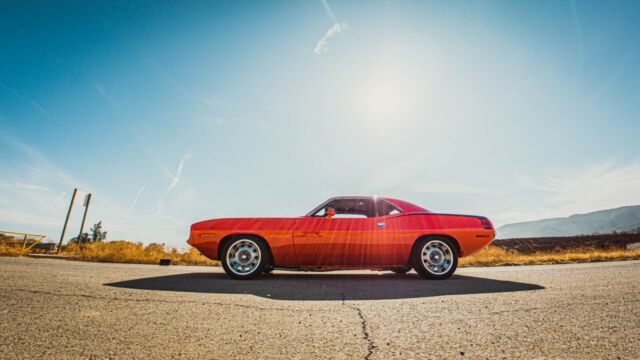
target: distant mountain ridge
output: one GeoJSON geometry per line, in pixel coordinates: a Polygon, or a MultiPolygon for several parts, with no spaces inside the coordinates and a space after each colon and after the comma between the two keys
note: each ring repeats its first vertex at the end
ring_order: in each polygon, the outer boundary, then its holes
{"type": "Polygon", "coordinates": [[[502,226],[497,229],[497,239],[533,237],[570,236],[598,233],[602,234],[615,232],[631,231],[640,228],[640,205],[628,206],[613,209],[601,210],[584,214],[577,214],[562,218],[554,218],[525,222],[509,224],[502,226]]]}

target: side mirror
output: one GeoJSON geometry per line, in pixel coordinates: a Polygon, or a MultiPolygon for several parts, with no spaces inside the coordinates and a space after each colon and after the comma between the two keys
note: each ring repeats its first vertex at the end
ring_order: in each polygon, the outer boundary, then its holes
{"type": "Polygon", "coordinates": [[[327,208],[326,211],[326,218],[330,219],[333,218],[336,214],[336,210],[333,208],[327,208]]]}

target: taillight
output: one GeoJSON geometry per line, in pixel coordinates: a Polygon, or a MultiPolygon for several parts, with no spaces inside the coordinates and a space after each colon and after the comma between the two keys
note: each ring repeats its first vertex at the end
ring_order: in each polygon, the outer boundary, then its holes
{"type": "Polygon", "coordinates": [[[492,230],[494,229],[492,224],[489,219],[488,219],[485,217],[481,217],[480,220],[482,224],[484,229],[488,230],[492,230]]]}

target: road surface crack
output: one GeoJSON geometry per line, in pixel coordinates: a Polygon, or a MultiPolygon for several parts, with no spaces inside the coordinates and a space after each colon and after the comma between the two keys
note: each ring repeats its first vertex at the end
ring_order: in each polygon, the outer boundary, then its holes
{"type": "Polygon", "coordinates": [[[360,308],[356,306],[351,304],[347,304],[345,301],[345,296],[343,293],[342,298],[342,305],[343,305],[356,311],[356,313],[360,321],[361,329],[363,335],[363,339],[367,342],[367,353],[364,359],[366,360],[370,360],[373,352],[377,347],[371,337],[368,328],[367,322],[360,308]]]}

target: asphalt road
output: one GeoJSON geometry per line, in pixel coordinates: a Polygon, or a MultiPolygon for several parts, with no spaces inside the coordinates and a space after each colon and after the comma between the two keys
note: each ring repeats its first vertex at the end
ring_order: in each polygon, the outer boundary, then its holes
{"type": "Polygon", "coordinates": [[[395,358],[640,358],[640,261],[568,265],[462,269],[448,281],[424,281],[414,274],[396,275],[364,271],[320,273],[276,272],[253,281],[235,281],[227,278],[219,268],[84,263],[58,260],[0,258],[0,359],[27,358],[274,358],[382,359],[395,358]]]}

